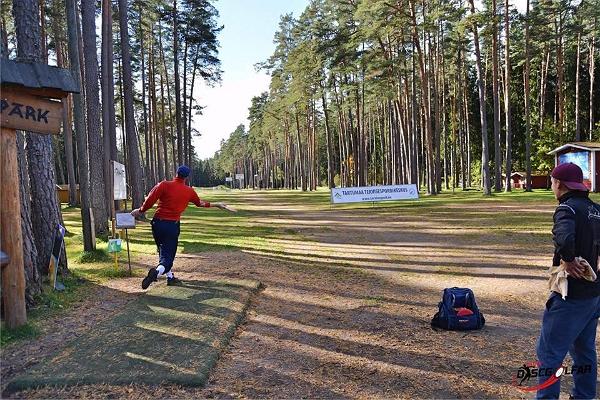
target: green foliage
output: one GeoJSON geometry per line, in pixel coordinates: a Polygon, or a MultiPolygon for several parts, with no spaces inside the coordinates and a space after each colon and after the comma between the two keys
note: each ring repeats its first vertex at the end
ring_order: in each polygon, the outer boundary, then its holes
{"type": "Polygon", "coordinates": [[[541,171],[550,171],[554,166],[554,156],[547,154],[557,147],[565,143],[566,140],[565,135],[561,135],[560,130],[548,120],[546,120],[544,126],[538,133],[538,137],[534,142],[534,147],[535,151],[533,155],[532,166],[535,169],[541,171]]]}

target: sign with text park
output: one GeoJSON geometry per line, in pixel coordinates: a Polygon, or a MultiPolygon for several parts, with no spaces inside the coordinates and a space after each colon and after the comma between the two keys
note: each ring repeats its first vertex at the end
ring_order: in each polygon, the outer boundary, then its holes
{"type": "Polygon", "coordinates": [[[62,116],[63,106],[61,102],[54,100],[37,97],[26,93],[18,93],[13,90],[9,90],[3,89],[0,101],[0,109],[1,123],[2,127],[11,129],[29,131],[38,133],[55,134],[60,133],[62,121],[62,116]]]}
{"type": "Polygon", "coordinates": [[[409,184],[405,185],[372,186],[364,187],[331,188],[331,203],[336,204],[362,202],[373,202],[388,201],[403,200],[418,199],[419,195],[417,188],[415,184],[409,184]]]}

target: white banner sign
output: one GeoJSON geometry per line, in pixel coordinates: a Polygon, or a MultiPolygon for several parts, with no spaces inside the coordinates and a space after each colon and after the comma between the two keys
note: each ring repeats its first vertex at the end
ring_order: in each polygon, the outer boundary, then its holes
{"type": "Polygon", "coordinates": [[[235,175],[236,179],[237,180],[243,180],[244,178],[244,174],[237,174],[235,175]]]}
{"type": "Polygon", "coordinates": [[[379,186],[359,187],[331,188],[331,203],[335,204],[361,202],[374,202],[399,200],[418,199],[419,195],[417,188],[415,184],[410,184],[406,185],[379,186]]]}
{"type": "Polygon", "coordinates": [[[127,199],[126,178],[125,167],[123,164],[113,161],[113,164],[114,200],[122,200],[127,199]]]}
{"type": "Polygon", "coordinates": [[[233,180],[233,178],[231,177],[226,177],[225,180],[227,182],[232,182],[233,180]]]}

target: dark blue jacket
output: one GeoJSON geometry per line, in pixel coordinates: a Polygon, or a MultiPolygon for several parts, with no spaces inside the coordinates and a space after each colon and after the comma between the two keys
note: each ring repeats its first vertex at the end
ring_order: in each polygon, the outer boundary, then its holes
{"type": "MultiPolygon", "coordinates": [[[[560,265],[560,260],[571,261],[576,257],[581,257],[587,260],[598,275],[598,258],[600,254],[600,206],[589,199],[587,192],[571,191],[562,196],[559,200],[559,204],[554,214],[553,238],[555,247],[553,265],[560,265]]],[[[569,287],[567,296],[574,299],[588,298],[600,296],[600,276],[593,283],[583,279],[576,279],[568,276],[569,287]]]]}

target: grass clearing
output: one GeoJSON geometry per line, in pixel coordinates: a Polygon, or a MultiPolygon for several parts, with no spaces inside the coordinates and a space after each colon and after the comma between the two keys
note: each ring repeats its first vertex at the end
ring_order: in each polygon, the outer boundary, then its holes
{"type": "MultiPolygon", "coordinates": [[[[551,190],[537,190],[530,193],[516,191],[484,197],[479,191],[445,191],[437,196],[422,195],[419,200],[375,203],[358,203],[331,206],[329,190],[321,188],[315,192],[303,192],[287,190],[268,191],[230,190],[199,190],[200,197],[211,202],[222,201],[235,207],[240,212],[233,214],[220,210],[189,207],[182,218],[179,254],[240,250],[319,268],[330,268],[334,274],[342,279],[350,274],[364,274],[363,265],[350,253],[359,251],[373,257],[384,256],[392,263],[410,263],[418,249],[403,251],[361,242],[361,233],[366,229],[380,230],[382,238],[399,230],[413,230],[424,235],[453,235],[462,240],[476,241],[484,247],[513,242],[524,248],[547,245],[552,224],[552,209],[555,202],[551,190]],[[336,238],[340,226],[350,227],[355,236],[356,245],[345,244],[341,246],[318,242],[324,238],[336,238]],[[374,226],[366,225],[353,226],[355,217],[373,221],[374,226]],[[393,220],[393,226],[385,224],[393,220]]],[[[55,292],[46,287],[39,299],[39,306],[29,312],[29,327],[17,332],[2,331],[2,346],[17,340],[35,337],[39,332],[44,319],[66,309],[84,295],[92,284],[103,284],[110,280],[128,276],[126,244],[117,256],[119,267],[115,267],[113,255],[106,252],[108,242],[102,238],[97,238],[97,249],[93,252],[83,252],[80,209],[73,207],[62,207],[63,216],[68,233],[65,239],[71,277],[64,279],[67,289],[63,292],[55,292]]],[[[134,230],[129,230],[131,260],[157,253],[149,223],[142,223],[134,230]]],[[[435,265],[435,269],[441,274],[468,281],[468,277],[461,276],[453,266],[435,265]]],[[[447,249],[445,256],[462,255],[464,249],[447,249]]],[[[408,270],[398,272],[409,278],[418,277],[419,272],[408,270]]],[[[144,276],[144,271],[133,269],[133,276],[144,276]]],[[[600,201],[600,194],[591,194],[594,201],[600,201]]],[[[349,238],[340,238],[339,242],[346,242],[349,238]]]]}
{"type": "MultiPolygon", "coordinates": [[[[508,386],[512,371],[535,350],[535,339],[547,289],[547,265],[552,251],[551,228],[555,201],[550,191],[499,193],[485,199],[480,192],[446,192],[414,201],[371,204],[365,203],[331,206],[326,189],[307,194],[296,191],[199,191],[201,199],[226,202],[239,210],[235,215],[216,209],[189,208],[183,217],[179,253],[175,272],[185,280],[231,278],[260,280],[266,287],[253,305],[253,315],[215,372],[215,383],[207,391],[185,392],[185,398],[219,397],[219,392],[238,397],[297,397],[309,393],[314,397],[331,397],[328,392],[302,390],[298,384],[341,388],[346,393],[359,393],[364,397],[389,397],[390,393],[409,398],[446,393],[446,397],[468,397],[519,398],[508,386]],[[488,320],[486,330],[469,336],[435,332],[429,328],[429,320],[437,308],[442,287],[471,286],[488,320]],[[491,366],[498,374],[494,376],[487,374],[491,366]],[[467,366],[457,374],[457,365],[467,366]],[[423,388],[424,379],[431,383],[423,388]]],[[[63,209],[67,228],[67,253],[75,281],[62,293],[46,293],[38,314],[32,311],[31,326],[13,334],[12,341],[43,336],[43,314],[64,313],[79,295],[104,292],[100,300],[115,312],[128,311],[140,290],[138,279],[115,279],[126,275],[126,245],[118,256],[119,269],[115,269],[113,256],[106,253],[107,241],[98,238],[96,253],[82,255],[79,209],[63,209]],[[120,297],[127,299],[120,303],[111,300],[120,297]],[[139,291],[127,291],[129,285],[139,291]]],[[[149,224],[143,223],[129,233],[135,276],[140,277],[157,256],[149,224]]],[[[151,320],[133,326],[133,334],[174,334],[185,340],[197,340],[199,332],[186,326],[169,332],[168,314],[176,303],[183,307],[196,307],[187,300],[151,305],[153,312],[164,310],[164,324],[151,320]]],[[[147,388],[105,387],[107,397],[148,397],[147,388]]],[[[153,362],[155,354],[136,352],[138,361],[153,362]]],[[[73,314],[89,316],[82,306],[73,314]]],[[[91,385],[88,393],[97,393],[99,386],[91,385]]],[[[186,360],[177,360],[177,365],[185,366],[186,360]]]]}

